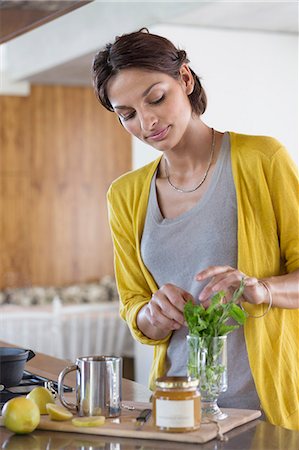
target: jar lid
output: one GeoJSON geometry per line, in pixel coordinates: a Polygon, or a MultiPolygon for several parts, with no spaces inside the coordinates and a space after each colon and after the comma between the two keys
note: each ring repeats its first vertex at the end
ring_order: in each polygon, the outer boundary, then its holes
{"type": "Polygon", "coordinates": [[[186,388],[197,387],[199,383],[199,379],[185,376],[171,376],[173,377],[164,376],[164,377],[157,378],[155,383],[156,387],[163,388],[186,388]]]}

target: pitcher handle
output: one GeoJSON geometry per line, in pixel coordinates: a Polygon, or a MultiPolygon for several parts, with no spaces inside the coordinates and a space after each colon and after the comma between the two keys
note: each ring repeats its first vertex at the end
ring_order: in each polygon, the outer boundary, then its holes
{"type": "Polygon", "coordinates": [[[35,357],[35,354],[32,350],[28,349],[29,350],[25,350],[29,352],[28,354],[27,361],[28,361],[34,357],[35,357]]]}
{"type": "Polygon", "coordinates": [[[64,407],[71,410],[76,411],[78,410],[77,406],[73,403],[67,401],[64,397],[64,386],[63,388],[64,383],[64,379],[67,374],[73,371],[79,370],[79,368],[77,365],[67,366],[64,370],[63,369],[60,373],[58,379],[58,394],[60,401],[64,407]]]}

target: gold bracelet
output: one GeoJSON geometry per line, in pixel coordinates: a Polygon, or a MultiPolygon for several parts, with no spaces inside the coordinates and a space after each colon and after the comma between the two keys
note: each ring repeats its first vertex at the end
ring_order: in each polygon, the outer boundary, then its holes
{"type": "Polygon", "coordinates": [[[249,317],[254,318],[261,318],[265,316],[270,310],[272,306],[273,302],[272,294],[269,286],[267,282],[262,280],[258,280],[258,282],[264,286],[267,291],[269,295],[269,304],[267,309],[263,314],[256,316],[249,314],[243,307],[241,303],[240,304],[241,309],[247,313],[249,317]]]}

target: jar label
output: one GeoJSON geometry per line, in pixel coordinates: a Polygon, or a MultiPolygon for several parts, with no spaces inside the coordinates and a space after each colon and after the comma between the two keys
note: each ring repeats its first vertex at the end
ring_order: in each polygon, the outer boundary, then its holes
{"type": "Polygon", "coordinates": [[[156,399],[156,424],[158,427],[173,428],[190,428],[194,427],[194,400],[182,400],[178,401],[170,400],[166,400],[156,399]]]}

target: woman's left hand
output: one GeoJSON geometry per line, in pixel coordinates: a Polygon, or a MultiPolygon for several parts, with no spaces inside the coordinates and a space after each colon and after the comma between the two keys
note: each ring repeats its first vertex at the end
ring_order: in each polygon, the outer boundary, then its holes
{"type": "Polygon", "coordinates": [[[240,286],[241,278],[245,279],[245,286],[243,294],[244,301],[254,304],[260,304],[268,301],[268,293],[266,289],[258,279],[253,277],[248,277],[243,273],[236,269],[229,266],[211,266],[206,269],[198,273],[194,278],[198,281],[202,281],[211,278],[211,279],[201,292],[198,298],[204,307],[208,306],[210,297],[214,295],[217,292],[222,290],[228,292],[229,295],[240,286]]]}

